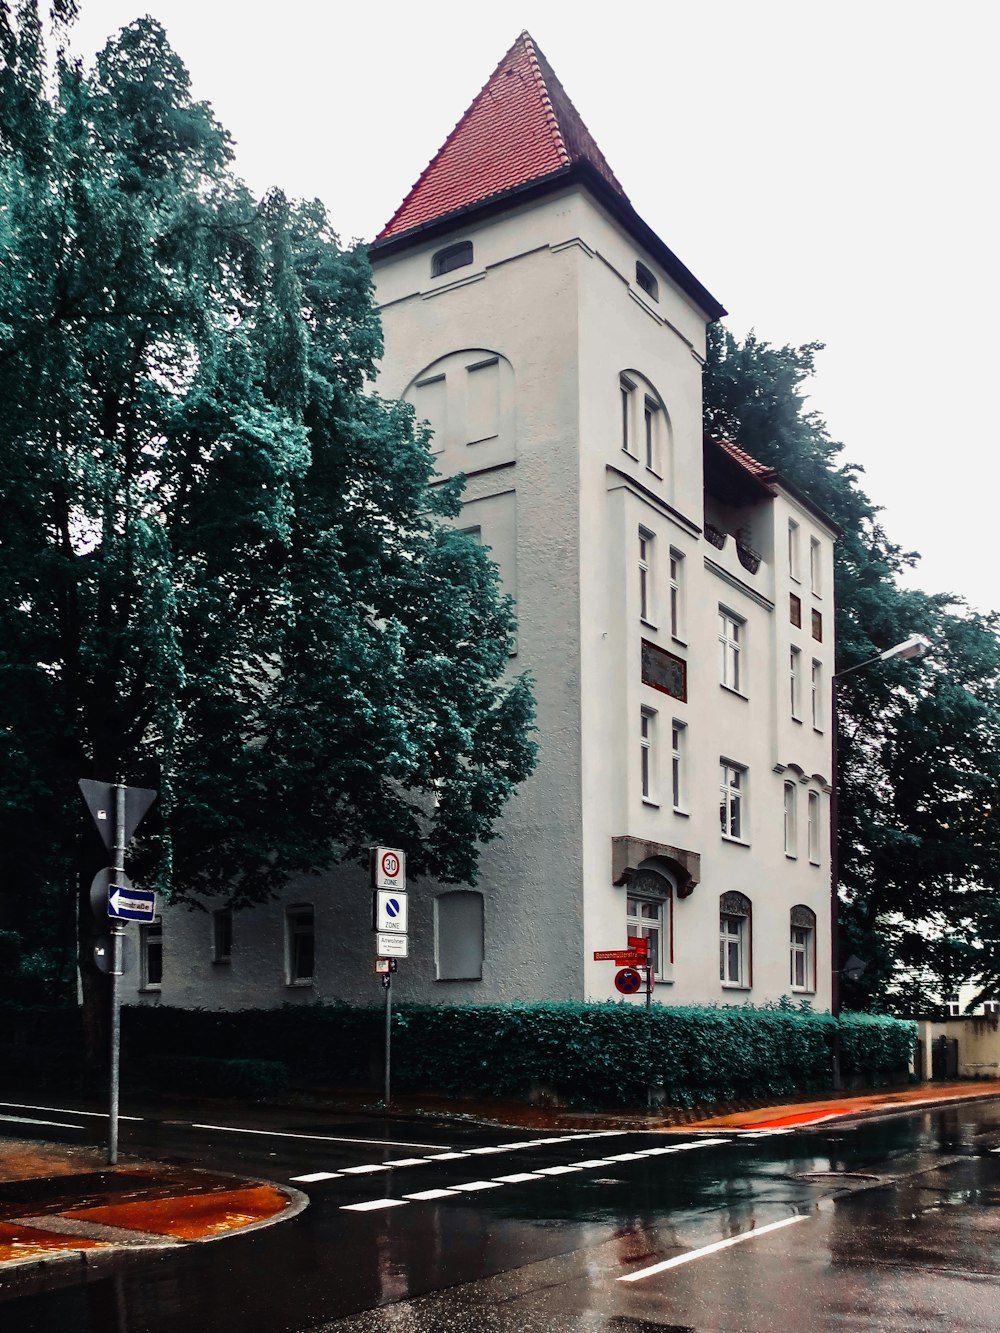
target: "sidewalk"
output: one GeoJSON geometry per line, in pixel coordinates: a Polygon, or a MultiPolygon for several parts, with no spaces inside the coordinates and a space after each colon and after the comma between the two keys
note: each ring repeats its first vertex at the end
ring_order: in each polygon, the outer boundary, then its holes
{"type": "Polygon", "coordinates": [[[108,1166],[102,1149],[0,1139],[0,1301],[71,1282],[85,1281],[104,1276],[157,1250],[213,1240],[288,1219],[305,1208],[308,1199],[297,1190],[264,1182],[135,1159],[108,1166]]]}
{"type": "MultiPolygon", "coordinates": [[[[307,1197],[291,1187],[137,1159],[107,1167],[102,1149],[0,1139],[0,1301],[63,1284],[104,1276],[127,1264],[142,1263],[150,1251],[213,1240],[292,1218],[307,1205],[307,1197]]],[[[389,1114],[396,1118],[433,1116],[471,1124],[540,1129],[612,1129],[666,1133],[728,1130],[738,1132],[804,1129],[835,1118],[846,1122],[969,1101],[1000,1099],[1000,1081],[972,1081],[928,1084],[807,1101],[729,1108],[717,1116],[676,1108],[598,1112],[411,1094],[395,1099],[389,1114]]],[[[334,1102],[380,1124],[385,1116],[362,1093],[331,1092],[330,1098],[309,1099],[317,1108],[332,1110],[334,1102]]]]}

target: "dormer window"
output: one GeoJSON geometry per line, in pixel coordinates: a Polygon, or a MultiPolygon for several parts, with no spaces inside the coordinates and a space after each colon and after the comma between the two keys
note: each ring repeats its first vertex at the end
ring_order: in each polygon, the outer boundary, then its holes
{"type": "Polygon", "coordinates": [[[652,272],[642,263],[637,260],[636,265],[636,282],[640,289],[654,301],[658,301],[658,283],[652,272]]]}
{"type": "Polygon", "coordinates": [[[473,262],[473,245],[471,241],[462,241],[449,246],[435,253],[432,258],[432,276],[437,277],[473,262]]]}

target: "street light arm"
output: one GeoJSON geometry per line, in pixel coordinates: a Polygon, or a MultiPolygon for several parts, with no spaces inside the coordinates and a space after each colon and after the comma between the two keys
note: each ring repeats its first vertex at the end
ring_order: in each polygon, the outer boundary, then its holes
{"type": "Polygon", "coordinates": [[[838,681],[848,674],[858,671],[879,662],[894,659],[906,660],[923,658],[930,651],[932,644],[925,636],[918,634],[870,658],[835,673],[832,679],[838,681]]]}

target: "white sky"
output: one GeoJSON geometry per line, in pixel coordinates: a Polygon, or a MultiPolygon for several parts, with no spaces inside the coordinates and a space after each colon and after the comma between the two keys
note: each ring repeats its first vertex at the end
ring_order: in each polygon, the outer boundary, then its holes
{"type": "Polygon", "coordinates": [[[159,19],[191,72],[195,95],[208,100],[237,143],[237,167],[255,191],[277,184],[291,195],[323,198],[343,239],[374,237],[522,28],[532,32],[641,215],[731,313],[726,323],[740,337],[752,327],[771,343],[825,342],[810,400],[865,475],[892,539],[924,556],[912,582],[929,590],[961,593],[978,609],[1000,608],[998,496],[998,427],[986,405],[997,371],[996,310],[1000,293],[997,163],[999,6],[989,0],[825,0],[664,0],[600,10],[565,0],[526,0],[512,7],[443,0],[346,4],[330,0],[286,0],[265,6],[241,0],[84,0],[73,46],[88,59],[116,28],[147,11],[159,19]]]}

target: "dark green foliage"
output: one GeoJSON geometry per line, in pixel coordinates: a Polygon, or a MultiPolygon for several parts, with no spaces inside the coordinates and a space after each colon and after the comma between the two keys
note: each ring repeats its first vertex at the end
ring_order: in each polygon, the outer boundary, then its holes
{"type": "Polygon", "coordinates": [[[225,1059],[203,1056],[175,1055],[136,1061],[126,1071],[126,1087],[152,1089],[164,1094],[234,1097],[248,1099],[279,1097],[288,1091],[288,1068],[281,1061],[252,1059],[225,1059]]]}
{"type": "MultiPolygon", "coordinates": [[[[33,1],[0,8],[5,98],[0,121],[0,625],[0,920],[21,932],[36,974],[73,987],[75,900],[103,859],[75,788],[80,776],[159,789],[130,870],[178,899],[222,893],[237,906],[267,898],[295,872],[325,868],[384,840],[406,848],[411,873],[470,883],[508,797],[534,766],[531,693],[525,678],[505,679],[514,618],[486,553],[447,525],[459,506],[460,482],[433,487],[433,459],[409,409],[369,391],[382,339],[364,249],[342,249],[320,204],[292,204],[276,191],[258,202],[231,173],[229,140],[206,104],[192,100],[187,73],[156,21],[140,18],[109,41],[90,75],[60,59],[48,80],[33,1]]],[[[85,1000],[99,983],[83,950],[85,1000]]]]}
{"type": "Polygon", "coordinates": [[[821,416],[808,409],[804,390],[821,344],[774,348],[751,334],[741,343],[719,325],[710,330],[704,402],[706,432],[735,442],[781,474],[819,505],[843,530],[835,546],[837,670],[843,671],[920,632],[933,642],[933,654],[921,662],[886,662],[844,677],[840,684],[838,743],[842,959],[855,952],[869,965],[859,982],[843,981],[844,1004],[860,1008],[894,1005],[902,1012],[926,1009],[929,994],[949,992],[968,977],[985,979],[984,995],[1000,995],[1000,801],[1000,615],[977,615],[952,593],[932,595],[900,586],[899,575],[919,558],[890,542],[878,510],[859,485],[860,467],[838,461],[842,446],[831,440],[821,416]],[[891,980],[898,985],[901,966],[911,979],[895,1001],[886,993],[891,980]]]}

